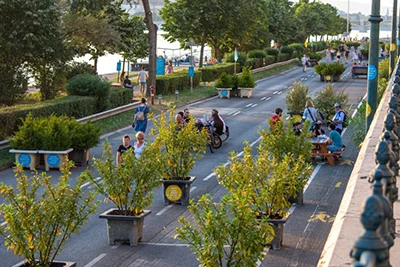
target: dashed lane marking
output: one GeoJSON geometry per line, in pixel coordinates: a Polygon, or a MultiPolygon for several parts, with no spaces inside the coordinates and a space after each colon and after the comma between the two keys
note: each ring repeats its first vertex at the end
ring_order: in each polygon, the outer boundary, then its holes
{"type": "Polygon", "coordinates": [[[263,97],[262,99],[261,97],[261,101],[265,100],[267,97],[263,97]]]}
{"type": "Polygon", "coordinates": [[[8,223],[5,221],[0,224],[2,226],[4,226],[8,223]]]}
{"type": "Polygon", "coordinates": [[[174,206],[175,205],[171,204],[167,206],[157,213],[156,216],[160,216],[161,215],[174,206]]]}
{"type": "Polygon", "coordinates": [[[190,192],[194,191],[197,187],[191,187],[190,192]]]}
{"type": "Polygon", "coordinates": [[[267,101],[271,99],[271,97],[269,97],[265,99],[267,101]]]}
{"type": "Polygon", "coordinates": [[[274,95],[278,93],[278,91],[274,91],[273,95],[274,93],[274,95]]]}
{"type": "Polygon", "coordinates": [[[93,266],[108,254],[104,253],[100,255],[83,267],[91,267],[93,266]]]}
{"type": "Polygon", "coordinates": [[[227,114],[230,115],[231,115],[235,113],[237,111],[233,111],[229,113],[227,114]]]}
{"type": "Polygon", "coordinates": [[[253,108],[257,106],[259,104],[253,104],[251,107],[253,108]]]}
{"type": "Polygon", "coordinates": [[[241,113],[241,111],[239,111],[235,113],[231,116],[235,116],[241,113]]]}
{"type": "Polygon", "coordinates": [[[248,107],[249,107],[254,104],[252,103],[249,104],[245,106],[248,107]]]}
{"type": "Polygon", "coordinates": [[[213,173],[215,172],[212,173],[203,179],[203,181],[207,181],[208,180],[217,174],[213,173]]]}
{"type": "Polygon", "coordinates": [[[277,93],[278,95],[282,94],[282,91],[280,91],[277,93]]]}

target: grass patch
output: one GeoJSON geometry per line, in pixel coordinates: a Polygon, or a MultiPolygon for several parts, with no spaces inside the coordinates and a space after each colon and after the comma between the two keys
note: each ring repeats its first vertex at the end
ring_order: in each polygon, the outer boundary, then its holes
{"type": "Polygon", "coordinates": [[[255,81],[272,76],[279,73],[290,69],[296,66],[300,63],[296,62],[292,62],[285,65],[280,66],[260,72],[253,74],[253,77],[255,81]]]}

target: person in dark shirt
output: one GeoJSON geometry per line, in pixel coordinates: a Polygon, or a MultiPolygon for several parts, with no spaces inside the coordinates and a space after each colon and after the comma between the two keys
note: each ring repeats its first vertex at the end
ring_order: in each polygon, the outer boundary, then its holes
{"type": "Polygon", "coordinates": [[[128,76],[126,76],[124,81],[123,84],[125,88],[133,88],[131,81],[128,76]]]}
{"type": "Polygon", "coordinates": [[[123,138],[123,144],[118,147],[117,151],[116,164],[117,166],[121,164],[122,158],[121,159],[122,154],[131,149],[133,150],[132,146],[130,144],[130,137],[127,135],[126,134],[123,138]]]}
{"type": "Polygon", "coordinates": [[[302,123],[300,122],[297,122],[293,123],[293,130],[295,135],[300,136],[302,131],[302,123]]]}

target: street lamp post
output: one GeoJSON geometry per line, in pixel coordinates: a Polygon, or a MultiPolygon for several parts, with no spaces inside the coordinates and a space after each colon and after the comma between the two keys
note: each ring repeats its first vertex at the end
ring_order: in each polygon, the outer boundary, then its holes
{"type": "Polygon", "coordinates": [[[372,0],[371,13],[369,20],[371,24],[370,37],[370,43],[368,71],[368,84],[367,88],[368,92],[366,114],[366,131],[368,131],[372,121],[377,108],[377,98],[378,76],[378,67],[379,45],[379,36],[380,24],[382,20],[380,13],[380,0],[372,0]]]}
{"type": "Polygon", "coordinates": [[[397,55],[397,47],[396,42],[397,36],[396,36],[397,12],[397,0],[393,0],[393,4],[392,23],[392,32],[390,48],[390,66],[389,75],[391,75],[393,71],[395,64],[395,59],[397,55]]]}

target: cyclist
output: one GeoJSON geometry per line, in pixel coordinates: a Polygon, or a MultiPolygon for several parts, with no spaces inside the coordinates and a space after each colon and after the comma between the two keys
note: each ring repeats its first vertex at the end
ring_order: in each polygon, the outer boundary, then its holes
{"type": "MultiPolygon", "coordinates": [[[[216,133],[220,135],[228,131],[228,126],[227,128],[226,124],[222,118],[219,114],[218,110],[217,109],[213,109],[211,113],[212,114],[209,120],[210,123],[217,121],[217,126],[220,127],[218,130],[219,131],[216,131],[217,129],[213,129],[216,133]],[[221,121],[222,123],[222,129],[221,126],[221,121]]],[[[216,126],[213,127],[216,128],[216,126]]]]}

